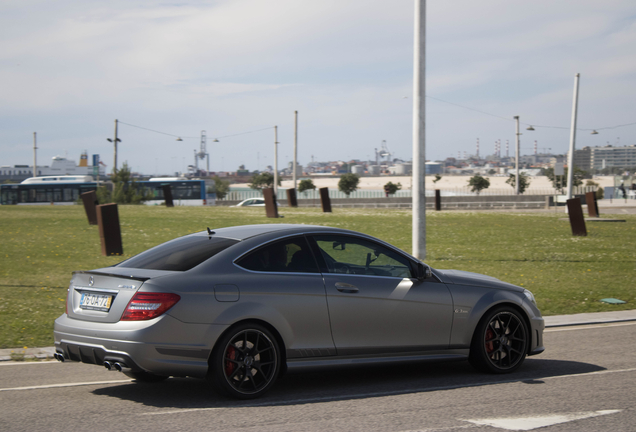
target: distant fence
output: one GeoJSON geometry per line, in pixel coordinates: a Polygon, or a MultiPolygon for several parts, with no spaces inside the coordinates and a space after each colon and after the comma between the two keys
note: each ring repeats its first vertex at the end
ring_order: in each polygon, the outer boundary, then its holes
{"type": "MultiPolygon", "coordinates": [[[[513,187],[501,189],[484,189],[478,194],[471,192],[470,187],[462,187],[460,188],[454,188],[440,189],[441,197],[493,196],[512,196],[516,195],[513,187]]],[[[382,190],[359,190],[347,195],[335,189],[329,189],[329,195],[331,199],[366,199],[385,198],[387,194],[382,190]]],[[[240,191],[232,191],[227,194],[222,201],[240,201],[251,198],[261,198],[263,193],[259,190],[242,190],[240,191]]],[[[523,196],[534,196],[559,195],[563,193],[552,188],[530,188],[523,193],[523,196]]],[[[297,194],[299,200],[310,199],[321,199],[318,190],[310,190],[297,194]]],[[[396,198],[412,198],[412,190],[400,190],[389,197],[396,198]]],[[[577,195],[596,190],[596,186],[587,186],[583,187],[575,187],[573,193],[577,195]]],[[[435,189],[426,189],[426,197],[435,197],[435,189]]],[[[283,188],[279,188],[279,200],[285,197],[283,188]]]]}

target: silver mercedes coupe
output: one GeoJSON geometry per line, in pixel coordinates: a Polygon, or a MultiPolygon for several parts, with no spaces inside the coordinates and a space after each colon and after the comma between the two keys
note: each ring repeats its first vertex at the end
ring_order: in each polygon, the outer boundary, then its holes
{"type": "Polygon", "coordinates": [[[462,271],[434,269],[388,243],[355,231],[310,225],[266,224],[213,229],[181,237],[148,250],[109,268],[74,272],[68,291],[66,310],[54,323],[56,358],[60,361],[85,362],[121,372],[139,381],[160,381],[171,376],[206,378],[219,392],[241,399],[255,398],[267,392],[285,371],[356,365],[467,359],[477,370],[493,373],[511,373],[521,366],[526,356],[542,353],[544,322],[531,291],[491,277],[462,271]]]}

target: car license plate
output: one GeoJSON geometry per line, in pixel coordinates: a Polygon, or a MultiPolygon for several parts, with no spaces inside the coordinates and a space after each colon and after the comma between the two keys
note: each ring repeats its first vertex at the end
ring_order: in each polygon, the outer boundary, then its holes
{"type": "Polygon", "coordinates": [[[108,295],[93,293],[83,292],[81,297],[80,304],[81,309],[91,310],[108,311],[111,306],[113,295],[108,295]]]}

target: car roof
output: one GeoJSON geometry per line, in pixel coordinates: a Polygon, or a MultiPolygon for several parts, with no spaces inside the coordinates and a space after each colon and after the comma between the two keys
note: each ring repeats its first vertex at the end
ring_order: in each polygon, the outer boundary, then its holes
{"type": "MultiPolygon", "coordinates": [[[[315,225],[291,224],[258,224],[256,225],[248,225],[211,229],[215,234],[219,236],[240,240],[244,240],[248,238],[270,233],[279,232],[287,234],[291,234],[307,232],[318,232],[323,231],[347,233],[361,234],[356,232],[342,229],[315,225]]],[[[207,235],[207,231],[201,234],[207,235]]]]}

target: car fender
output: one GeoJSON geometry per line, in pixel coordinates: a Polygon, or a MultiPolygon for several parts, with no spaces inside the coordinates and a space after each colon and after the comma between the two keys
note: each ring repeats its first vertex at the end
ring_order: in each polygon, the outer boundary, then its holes
{"type": "Polygon", "coordinates": [[[471,343],[474,331],[479,322],[487,311],[501,304],[513,304],[522,308],[522,300],[517,293],[506,290],[494,290],[490,288],[483,288],[468,286],[448,285],[452,292],[454,302],[453,325],[450,343],[451,348],[469,348],[471,343]]]}
{"type": "Polygon", "coordinates": [[[240,322],[252,320],[256,320],[264,322],[273,327],[280,335],[287,350],[294,345],[295,338],[293,329],[289,323],[278,310],[261,303],[253,302],[240,302],[229,306],[215,318],[212,324],[224,325],[230,327],[240,322]]]}

